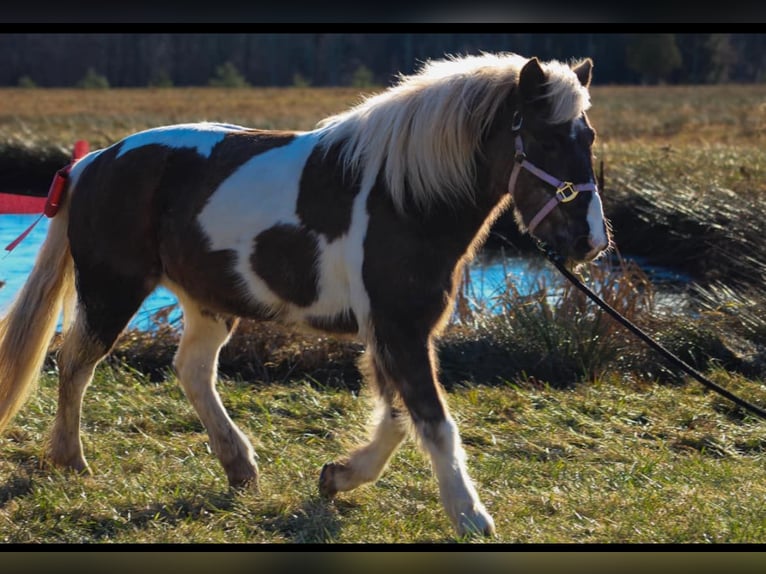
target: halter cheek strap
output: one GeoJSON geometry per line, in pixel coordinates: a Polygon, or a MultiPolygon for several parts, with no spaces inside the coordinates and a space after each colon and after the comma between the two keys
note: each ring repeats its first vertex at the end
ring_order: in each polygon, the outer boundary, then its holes
{"type": "Polygon", "coordinates": [[[533,234],[540,222],[561,203],[572,201],[582,191],[589,191],[598,192],[598,188],[595,182],[575,184],[557,179],[528,161],[525,154],[521,137],[518,131],[521,126],[521,119],[516,117],[512,129],[516,132],[515,143],[515,164],[510,177],[508,186],[509,194],[513,195],[517,179],[522,169],[525,169],[543,181],[556,188],[556,193],[540,210],[532,219],[527,227],[530,234],[533,234]]]}

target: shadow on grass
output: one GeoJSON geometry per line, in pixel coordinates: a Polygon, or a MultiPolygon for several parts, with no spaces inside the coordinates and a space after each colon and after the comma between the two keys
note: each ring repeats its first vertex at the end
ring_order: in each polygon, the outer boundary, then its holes
{"type": "Polygon", "coordinates": [[[24,497],[30,494],[32,490],[34,477],[43,473],[37,460],[27,460],[19,464],[19,470],[10,476],[4,483],[0,484],[0,510],[14,499],[24,497]]]}
{"type": "Polygon", "coordinates": [[[148,530],[156,528],[157,523],[167,526],[174,526],[190,520],[201,520],[218,513],[231,511],[236,503],[237,493],[232,491],[223,492],[215,492],[202,496],[179,497],[169,503],[157,502],[144,506],[138,507],[129,505],[117,507],[115,516],[77,516],[77,522],[84,525],[84,530],[96,541],[113,538],[123,532],[134,532],[138,530],[148,530]]]}
{"type": "Polygon", "coordinates": [[[329,500],[319,497],[314,497],[303,502],[299,507],[275,512],[278,516],[263,520],[260,526],[263,530],[281,535],[293,543],[331,543],[336,541],[341,529],[341,517],[359,505],[347,501],[335,500],[329,500]]]}
{"type": "MultiPolygon", "coordinates": [[[[55,537],[59,541],[103,542],[118,539],[122,535],[146,531],[148,535],[158,529],[175,528],[187,522],[203,522],[216,516],[236,513],[240,494],[235,490],[185,497],[178,497],[169,502],[156,502],[141,506],[129,504],[115,507],[115,512],[108,516],[75,509],[57,515],[55,537]],[[74,529],[65,525],[77,525],[74,529]]],[[[288,543],[330,543],[336,540],[341,528],[342,516],[357,505],[339,501],[328,501],[317,497],[305,501],[296,508],[267,508],[254,515],[253,529],[283,536],[288,543]]],[[[0,488],[0,508],[12,498],[29,494],[32,480],[18,474],[0,488]]],[[[41,509],[34,512],[40,520],[49,520],[49,510],[41,509]]],[[[262,537],[253,530],[253,539],[262,537]]]]}

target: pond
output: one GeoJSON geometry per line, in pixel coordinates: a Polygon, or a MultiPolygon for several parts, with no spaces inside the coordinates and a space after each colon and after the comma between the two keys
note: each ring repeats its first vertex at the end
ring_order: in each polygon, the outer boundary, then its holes
{"type": "MultiPolygon", "coordinates": [[[[468,269],[472,304],[491,306],[492,299],[504,290],[507,278],[511,279],[521,295],[527,295],[537,291],[541,282],[554,288],[564,280],[542,257],[503,256],[497,253],[485,253],[476,259],[468,269]]],[[[26,238],[10,253],[4,251],[5,246],[12,241],[36,219],[38,215],[0,215],[0,282],[6,282],[0,289],[0,314],[4,313],[28,277],[40,247],[46,236],[49,223],[48,218],[43,218],[26,238]]],[[[666,269],[649,266],[640,261],[636,261],[649,276],[658,292],[657,304],[677,307],[680,290],[690,282],[688,277],[666,269]]],[[[153,314],[176,304],[176,298],[161,286],[147,299],[131,322],[132,327],[143,329],[151,328],[153,314]]],[[[177,310],[170,314],[169,320],[176,320],[180,314],[177,310]]]]}

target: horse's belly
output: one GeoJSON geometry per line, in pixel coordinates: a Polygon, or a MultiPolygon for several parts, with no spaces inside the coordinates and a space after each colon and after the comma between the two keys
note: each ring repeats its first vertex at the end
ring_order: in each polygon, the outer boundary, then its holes
{"type": "Polygon", "coordinates": [[[317,329],[343,333],[357,333],[358,326],[353,297],[354,272],[345,257],[343,240],[327,244],[323,237],[302,231],[287,229],[255,240],[255,248],[250,254],[240,253],[236,269],[242,277],[249,296],[259,309],[264,306],[275,311],[276,318],[288,323],[302,324],[317,329]]]}

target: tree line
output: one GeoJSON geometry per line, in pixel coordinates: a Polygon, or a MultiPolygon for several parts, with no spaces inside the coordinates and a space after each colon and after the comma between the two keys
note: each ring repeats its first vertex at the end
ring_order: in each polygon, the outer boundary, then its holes
{"type": "Polygon", "coordinates": [[[302,86],[389,85],[398,73],[412,73],[422,61],[450,54],[471,54],[483,51],[510,51],[541,58],[567,60],[588,56],[596,62],[595,84],[695,84],[733,82],[748,83],[766,81],[766,34],[689,33],[675,34],[581,33],[258,33],[89,33],[85,34],[25,33],[0,35],[0,86],[83,87],[195,86],[204,85],[302,86]]]}

